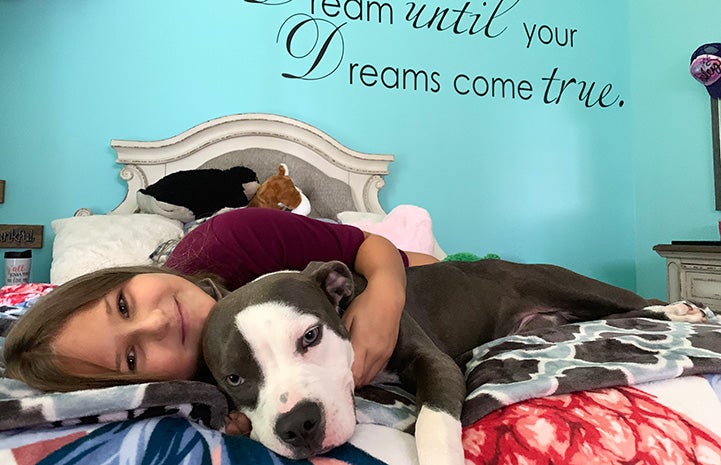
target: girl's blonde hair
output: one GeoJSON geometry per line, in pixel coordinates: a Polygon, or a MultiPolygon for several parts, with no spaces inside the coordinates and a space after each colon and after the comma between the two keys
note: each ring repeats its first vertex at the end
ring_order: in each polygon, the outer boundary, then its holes
{"type": "Polygon", "coordinates": [[[81,276],[65,283],[41,298],[12,326],[6,338],[3,351],[6,366],[4,375],[21,381],[35,388],[45,391],[70,391],[113,386],[124,384],[153,381],[149,379],[142,379],[132,373],[126,374],[110,372],[104,375],[95,375],[88,377],[75,375],[65,370],[61,358],[53,352],[51,345],[70,316],[81,310],[137,275],[151,273],[167,273],[183,277],[197,285],[201,278],[189,277],[168,269],[151,266],[136,266],[104,269],[81,276]]]}

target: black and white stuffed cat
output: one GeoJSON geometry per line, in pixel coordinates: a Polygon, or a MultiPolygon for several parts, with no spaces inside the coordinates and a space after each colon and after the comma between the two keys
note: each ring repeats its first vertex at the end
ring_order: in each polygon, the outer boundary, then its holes
{"type": "Polygon", "coordinates": [[[245,166],[237,166],[225,170],[217,169],[201,169],[182,171],[169,174],[148,187],[139,190],[136,194],[139,210],[144,213],[155,213],[187,223],[209,216],[224,208],[236,208],[246,206],[257,190],[259,185],[256,173],[245,166]]]}

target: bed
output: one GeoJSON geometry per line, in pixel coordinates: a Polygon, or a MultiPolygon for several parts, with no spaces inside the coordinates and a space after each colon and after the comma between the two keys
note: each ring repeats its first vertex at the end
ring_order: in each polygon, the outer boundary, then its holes
{"type": "MultiPolygon", "coordinates": [[[[496,340],[477,348],[463,357],[469,393],[463,411],[463,442],[467,464],[628,463],[721,463],[721,325],[676,323],[642,319],[622,319],[574,324],[496,340]]],[[[51,282],[3,287],[0,291],[0,332],[37,299],[71,277],[106,266],[152,263],[151,253],[163,244],[183,236],[185,226],[162,216],[137,212],[136,192],[173,172],[201,168],[252,167],[261,180],[271,175],[280,163],[287,163],[294,181],[310,199],[312,216],[324,220],[351,223],[386,236],[401,248],[433,254],[440,259],[477,259],[472,254],[456,253],[448,257],[434,237],[429,213],[417,205],[398,205],[386,212],[377,198],[394,156],[362,153],[349,149],[321,130],[297,120],[269,114],[239,114],[207,121],[168,139],[148,142],[113,140],[122,179],[128,184],[127,195],[111,212],[93,212],[82,207],[74,217],[55,220],[51,282]]],[[[213,385],[194,381],[150,383],[71,393],[40,393],[17,381],[5,378],[0,383],[0,464],[19,465],[34,463],[280,464],[296,462],[280,458],[249,438],[228,436],[219,431],[228,408],[224,398],[213,385]]],[[[358,428],[350,442],[324,456],[297,463],[334,464],[418,464],[412,433],[415,418],[413,396],[396,385],[382,384],[357,391],[358,428]]]]}

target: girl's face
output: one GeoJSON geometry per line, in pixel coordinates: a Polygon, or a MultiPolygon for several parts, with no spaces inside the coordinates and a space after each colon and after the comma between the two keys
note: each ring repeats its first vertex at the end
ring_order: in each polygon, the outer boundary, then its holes
{"type": "Polygon", "coordinates": [[[201,347],[202,329],[215,300],[188,280],[171,274],[138,274],[102,298],[85,306],[70,317],[52,344],[54,352],[61,356],[65,369],[76,375],[89,376],[111,372],[135,373],[144,378],[162,380],[178,380],[191,379],[197,370],[202,356],[201,347]]]}

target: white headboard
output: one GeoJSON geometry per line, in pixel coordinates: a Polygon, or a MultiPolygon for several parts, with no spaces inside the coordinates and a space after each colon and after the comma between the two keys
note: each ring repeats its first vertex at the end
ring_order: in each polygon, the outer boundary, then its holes
{"type": "MultiPolygon", "coordinates": [[[[153,141],[112,140],[111,144],[118,154],[117,162],[122,165],[120,175],[128,183],[128,191],[124,200],[111,213],[131,213],[137,210],[136,192],[172,172],[213,166],[213,162],[236,152],[255,154],[260,153],[273,153],[302,160],[320,172],[303,175],[307,178],[306,183],[329,184],[322,181],[322,174],[348,185],[351,198],[349,202],[355,210],[379,213],[385,213],[378,200],[378,193],[384,184],[383,176],[389,173],[388,166],[394,159],[393,155],[361,153],[344,146],[324,132],[312,126],[297,120],[273,114],[249,113],[225,116],[205,122],[168,139],[153,141]]],[[[297,181],[303,176],[291,167],[290,175],[307,195],[308,187],[297,181]]],[[[256,169],[245,157],[236,163],[256,169]]],[[[257,173],[261,182],[272,173],[257,173]]],[[[306,164],[302,164],[300,169],[305,171],[306,164]]]]}

